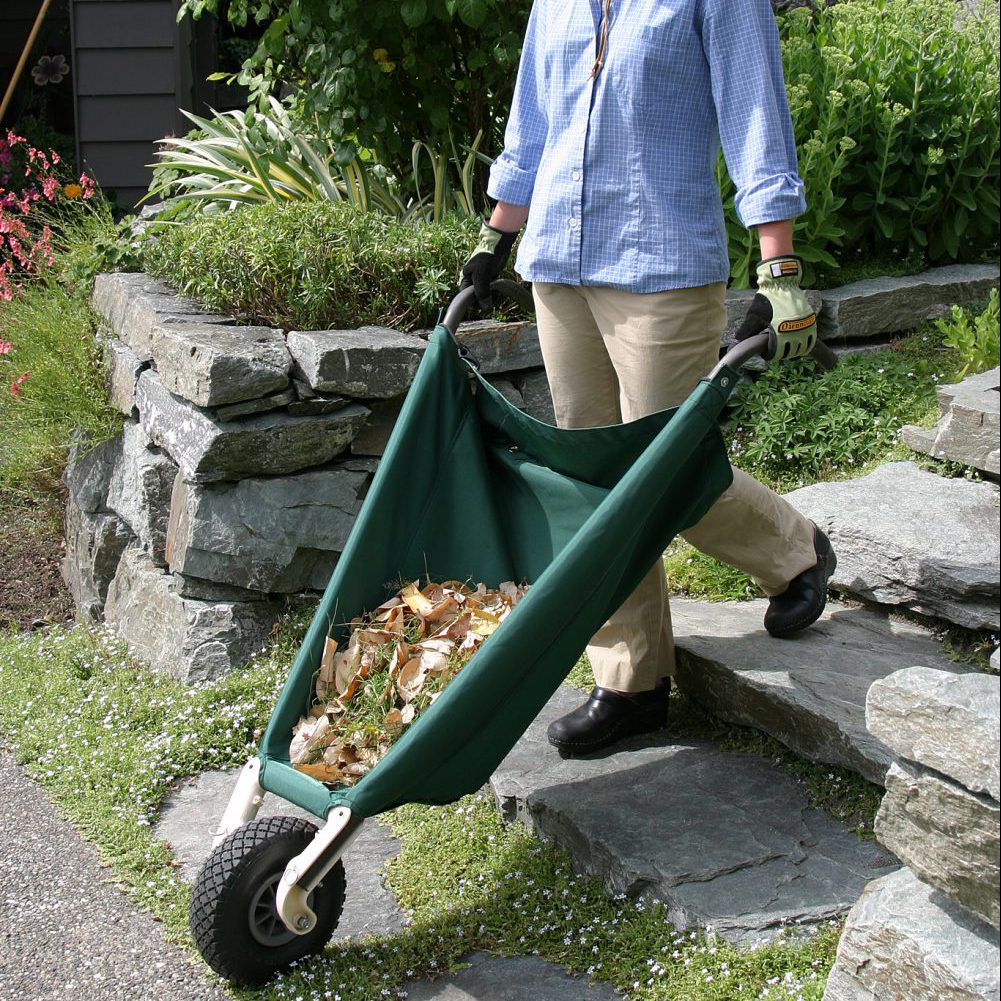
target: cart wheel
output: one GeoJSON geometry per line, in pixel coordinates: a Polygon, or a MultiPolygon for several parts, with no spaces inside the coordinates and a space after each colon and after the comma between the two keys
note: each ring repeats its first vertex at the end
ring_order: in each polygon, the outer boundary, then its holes
{"type": "Polygon", "coordinates": [[[276,972],[304,956],[321,952],[336,928],[344,904],[345,882],[343,866],[339,861],[307,899],[318,920],[312,932],[299,936],[286,928],[277,911],[276,891],[287,863],[307,846],[318,828],[308,821],[284,815],[256,819],[235,831],[212,852],[195,881],[189,912],[189,925],[197,947],[208,964],[223,977],[241,986],[260,986],[276,972]]]}

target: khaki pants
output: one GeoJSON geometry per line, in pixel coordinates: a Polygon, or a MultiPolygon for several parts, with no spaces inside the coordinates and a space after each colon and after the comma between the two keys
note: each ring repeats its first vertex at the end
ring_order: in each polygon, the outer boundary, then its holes
{"type": "MultiPolygon", "coordinates": [[[[719,284],[648,294],[535,282],[533,286],[541,347],[559,427],[573,428],[623,423],[680,404],[717,362],[720,340],[725,324],[724,286],[719,284]]],[[[769,596],[783,592],[792,578],[816,563],[812,525],[786,501],[736,468],[732,486],[684,538],[699,550],[748,572],[769,596]]],[[[587,649],[598,685],[622,691],[646,691],[675,672],[674,649],[663,565],[659,562],[593,639],[587,649]]]]}

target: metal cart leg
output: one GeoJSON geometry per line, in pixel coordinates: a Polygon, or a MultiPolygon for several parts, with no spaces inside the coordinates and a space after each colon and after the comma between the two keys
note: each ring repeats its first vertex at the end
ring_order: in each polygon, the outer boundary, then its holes
{"type": "Polygon", "coordinates": [[[310,894],[336,864],[350,843],[358,833],[364,818],[355,817],[347,807],[337,807],[330,811],[325,824],[316,834],[305,850],[288,862],[277,891],[277,911],[286,927],[297,934],[304,935],[310,932],[316,924],[316,915],[306,902],[310,894]]]}
{"type": "Polygon", "coordinates": [[[255,755],[247,761],[240,774],[213,841],[213,847],[217,847],[233,832],[256,818],[265,793],[258,780],[260,773],[260,759],[255,755]]]}

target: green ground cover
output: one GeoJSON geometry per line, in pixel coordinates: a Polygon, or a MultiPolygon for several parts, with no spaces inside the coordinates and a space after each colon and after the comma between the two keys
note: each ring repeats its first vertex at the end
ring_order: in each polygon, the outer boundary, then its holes
{"type": "Polygon", "coordinates": [[[478,221],[450,215],[438,223],[416,219],[401,221],[377,212],[361,213],[346,203],[320,202],[251,205],[238,211],[190,219],[182,225],[167,225],[144,251],[144,269],[169,281],[177,290],[200,300],[207,306],[251,321],[292,329],[348,329],[368,324],[408,330],[433,327],[439,310],[457,287],[461,267],[475,243],[478,221]]]}
{"type": "MultiPolygon", "coordinates": [[[[738,998],[819,1001],[840,933],[835,924],[801,938],[782,938],[756,951],[738,950],[704,931],[677,933],[659,907],[607,896],[596,881],[575,876],[561,853],[517,825],[504,825],[489,797],[480,794],[446,807],[406,806],[385,818],[403,842],[402,852],[388,870],[388,881],[410,918],[402,932],[329,948],[325,955],[278,978],[260,992],[236,992],[239,998],[275,1001],[304,1001],[336,994],[344,1001],[402,997],[400,986],[410,978],[435,975],[455,965],[470,949],[539,956],[596,979],[609,981],[635,1001],[713,1001],[738,998]]],[[[286,618],[271,645],[244,668],[217,682],[189,687],[137,665],[108,630],[55,627],[35,634],[0,634],[0,730],[7,745],[83,834],[95,843],[116,880],[124,884],[139,904],[161,918],[171,939],[189,944],[186,920],[189,889],[177,875],[170,852],[150,831],[160,803],[178,779],[206,769],[239,765],[252,752],[307,623],[302,615],[286,618]]],[[[722,732],[716,722],[681,713],[671,725],[693,736],[722,732]]],[[[726,727],[735,749],[771,753],[757,738],[726,727]]],[[[830,769],[801,763],[805,782],[840,785],[830,769]]],[[[850,799],[844,796],[845,820],[852,823],[850,799]]]]}

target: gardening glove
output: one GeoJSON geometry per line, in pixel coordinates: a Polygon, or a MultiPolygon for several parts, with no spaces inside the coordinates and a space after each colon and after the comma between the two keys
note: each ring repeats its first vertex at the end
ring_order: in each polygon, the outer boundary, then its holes
{"type": "Polygon", "coordinates": [[[502,272],[518,232],[504,232],[495,228],[484,222],[481,226],[478,242],[472,254],[463,267],[460,291],[472,286],[481,309],[488,310],[492,302],[490,285],[502,272]]]}
{"type": "Polygon", "coordinates": [[[735,335],[738,342],[767,329],[769,341],[765,358],[782,360],[807,355],[812,351],[817,339],[816,315],[800,286],[803,271],[801,258],[789,255],[766,259],[757,266],[758,290],[751,303],[746,317],[735,335]]]}

